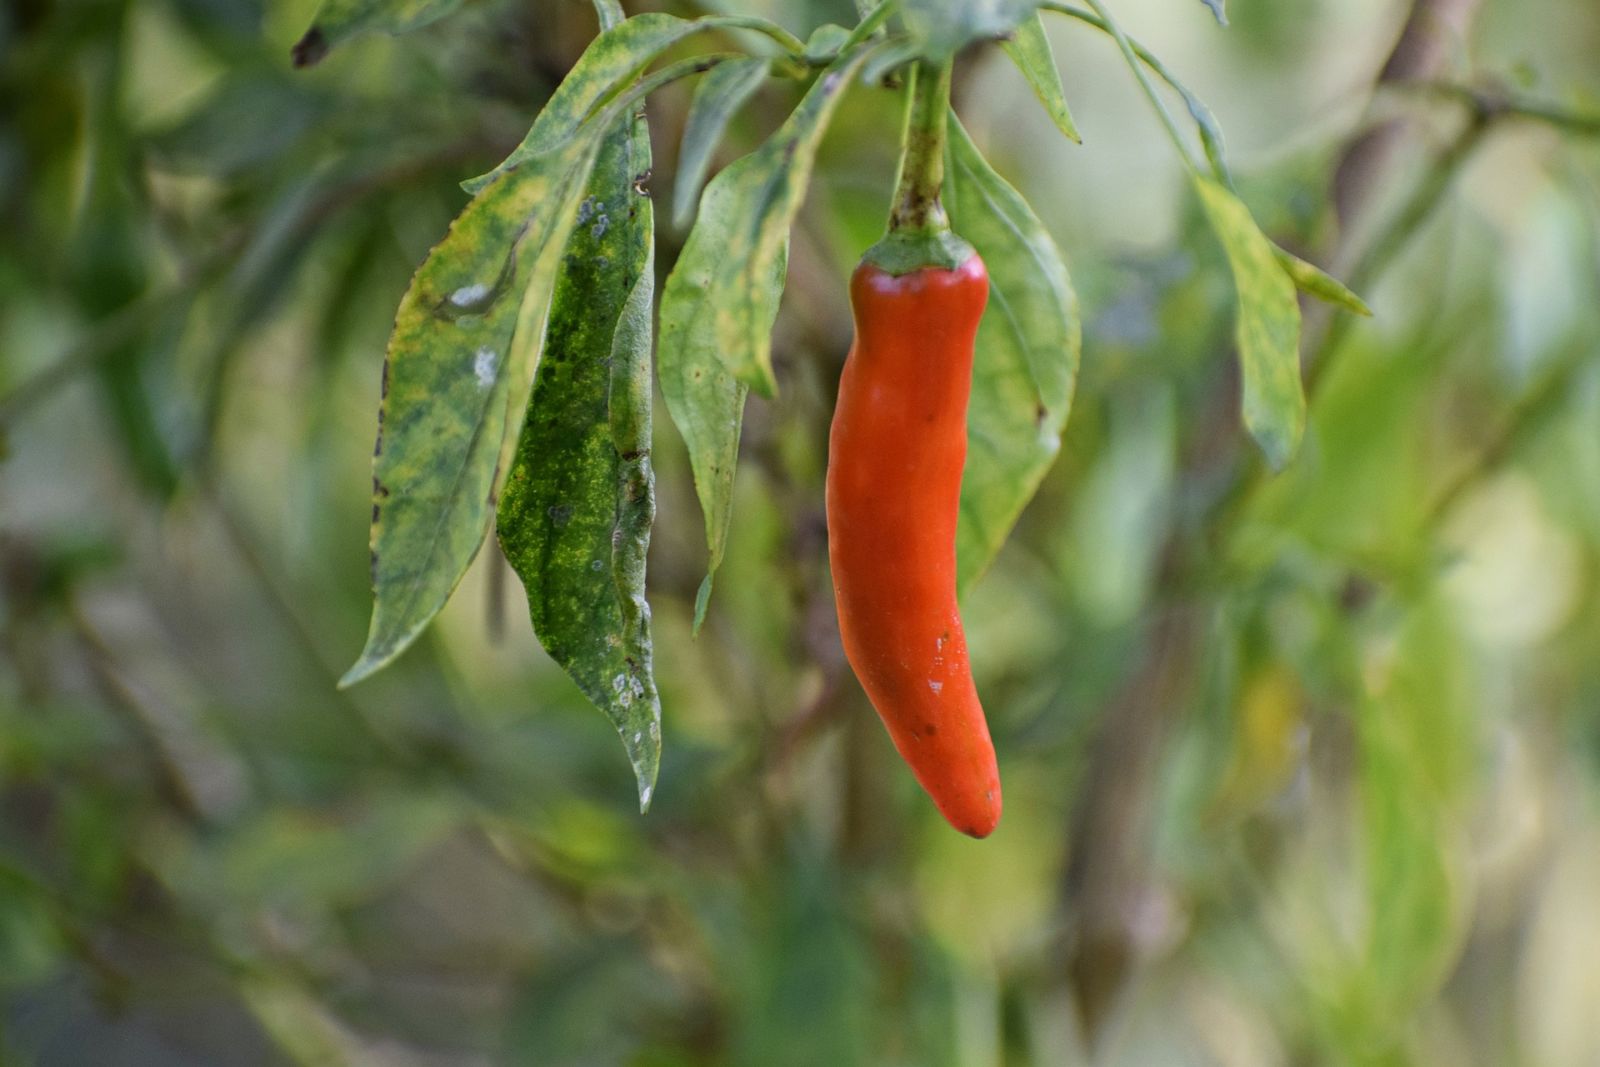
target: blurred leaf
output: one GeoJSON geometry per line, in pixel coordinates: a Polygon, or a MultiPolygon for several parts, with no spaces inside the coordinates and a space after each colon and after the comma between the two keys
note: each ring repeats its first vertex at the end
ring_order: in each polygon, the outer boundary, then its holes
{"type": "Polygon", "coordinates": [[[976,41],[999,39],[1011,33],[1038,10],[1040,0],[903,0],[902,16],[912,38],[921,45],[923,55],[931,59],[941,59],[976,41]]]}
{"type": "Polygon", "coordinates": [[[316,65],[334,47],[361,34],[375,32],[401,34],[421,28],[450,14],[461,5],[462,0],[323,0],[311,26],[293,47],[291,54],[295,67],[316,65]]]}
{"type": "Polygon", "coordinates": [[[1366,855],[1368,932],[1363,972],[1355,980],[1371,1007],[1372,1043],[1394,1037],[1448,974],[1450,961],[1461,946],[1461,925],[1465,920],[1457,804],[1473,756],[1474,738],[1464,651],[1442,601],[1428,595],[1409,609],[1394,643],[1380,653],[1386,662],[1368,668],[1368,692],[1357,721],[1361,758],[1361,809],[1366,855]]]}
{"type": "Polygon", "coordinates": [[[963,474],[957,541],[958,579],[963,590],[988,567],[1059,451],[1061,434],[1070,409],[1079,362],[1081,330],[1076,297],[1061,253],[1024,199],[990,166],[951,113],[949,207],[954,228],[978,250],[990,272],[990,298],[979,328],[968,419],[968,455],[963,474]]]}
{"type": "Polygon", "coordinates": [[[329,107],[326,97],[276,71],[239,70],[222,77],[215,89],[180,121],[149,136],[146,143],[152,155],[165,168],[175,172],[228,176],[245,173],[283,154],[310,130],[329,107]]]}
{"type": "Polygon", "coordinates": [[[1316,266],[1281,248],[1274,247],[1275,255],[1294,283],[1300,290],[1336,306],[1366,317],[1373,315],[1371,309],[1363,300],[1340,281],[1316,266]]]}
{"type": "Polygon", "coordinates": [[[667,289],[667,300],[691,294],[710,305],[715,347],[723,366],[739,381],[766,396],[776,395],[776,383],[771,364],[771,331],[782,289],[783,273],[779,267],[786,254],[789,228],[805,194],[818,145],[839,99],[870,50],[865,46],[839,59],[819,75],[789,118],[762,146],[729,166],[712,181],[703,200],[698,226],[707,224],[707,204],[732,217],[731,225],[720,218],[710,223],[726,238],[722,243],[694,242],[695,256],[690,258],[687,247],[674,272],[708,273],[704,289],[667,289]]]}
{"type": "Polygon", "coordinates": [[[674,192],[673,222],[681,229],[691,218],[715,150],[731,117],[766,79],[770,70],[770,61],[760,56],[726,62],[705,76],[697,87],[687,116],[678,160],[674,192]]]}
{"type": "Polygon", "coordinates": [[[1228,23],[1225,7],[1225,0],[1201,0],[1212,13],[1219,25],[1226,26],[1228,23]]]}
{"type": "Polygon", "coordinates": [[[605,139],[564,254],[551,303],[545,342],[515,460],[498,509],[499,541],[527,591],[533,627],[545,649],[618,729],[637,777],[641,808],[648,808],[660,755],[660,706],[653,674],[649,608],[645,598],[645,560],[654,514],[654,482],[650,464],[650,362],[654,282],[652,201],[635,183],[650,170],[649,129],[643,117],[625,116],[605,139]]]}
{"type": "MultiPolygon", "coordinates": [[[[520,424],[523,404],[516,379],[531,378],[534,366],[514,366],[523,352],[512,349],[524,305],[539,306],[547,300],[594,152],[594,138],[566,141],[560,152],[535,157],[493,182],[469,204],[419,270],[402,301],[386,358],[375,459],[372,537],[374,606],[366,649],[340,682],[348,686],[381,668],[406,648],[440,609],[481,546],[490,516],[492,498],[511,403],[520,424]]],[[[537,342],[530,343],[524,358],[537,361],[537,342]]]]}
{"type": "Polygon", "coordinates": [[[1196,174],[1193,179],[1211,226],[1225,250],[1235,281],[1239,301],[1236,336],[1243,381],[1243,419],[1273,468],[1280,469],[1296,454],[1305,425],[1305,399],[1301,381],[1299,350],[1300,314],[1293,283],[1278,261],[1274,245],[1260,232],[1247,207],[1221,184],[1196,174]]]}
{"type": "Polygon", "coordinates": [[[1003,48],[1021,72],[1059,130],[1072,141],[1080,143],[1082,139],[1075,125],[1066,101],[1058,67],[1041,17],[1036,13],[1018,25],[1013,36],[1003,43],[1003,48]]]}
{"type": "Polygon", "coordinates": [[[1218,181],[1231,188],[1233,183],[1231,172],[1226,160],[1225,143],[1221,128],[1215,117],[1205,103],[1185,85],[1174,78],[1167,78],[1168,83],[1180,94],[1191,117],[1197,127],[1204,151],[1218,181]]]}
{"type": "Polygon", "coordinates": [[[231,832],[215,853],[196,855],[203,864],[215,859],[217,882],[211,883],[212,868],[175,866],[168,873],[181,879],[179,889],[212,899],[292,907],[348,906],[371,900],[400,879],[430,849],[462,823],[463,813],[451,796],[416,789],[369,792],[357,813],[336,819],[323,812],[276,807],[231,832]]]}
{"type": "Polygon", "coordinates": [[[1107,440],[1099,447],[1077,493],[1068,520],[1068,535],[1061,539],[1061,563],[1086,614],[1102,627],[1113,627],[1133,620],[1146,602],[1170,524],[1171,496],[1176,474],[1179,415],[1171,391],[1158,386],[1133,397],[1111,397],[1107,440]]]}

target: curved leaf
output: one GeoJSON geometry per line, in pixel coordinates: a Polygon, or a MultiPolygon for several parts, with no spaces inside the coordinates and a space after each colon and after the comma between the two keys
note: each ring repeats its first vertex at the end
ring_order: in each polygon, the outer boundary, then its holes
{"type": "Polygon", "coordinates": [[[668,48],[692,34],[708,28],[708,24],[688,21],[671,15],[651,12],[629,18],[594,38],[540,112],[522,143],[492,171],[462,184],[469,191],[477,191],[503,173],[534,156],[547,151],[571,135],[600,105],[639,75],[649,63],[668,48]]]}
{"type": "Polygon", "coordinates": [[[686,121],[677,167],[673,213],[674,225],[685,226],[691,217],[714,151],[732,116],[765,80],[770,70],[770,62],[760,56],[727,62],[709,73],[697,86],[686,121]]]}
{"type": "Polygon", "coordinates": [[[1022,196],[991,168],[952,113],[947,198],[953,226],[981,254],[990,273],[990,295],[977,338],[968,424],[968,454],[963,476],[957,536],[958,585],[964,590],[990,564],[1056,456],[1073,396],[1082,343],[1076,296],[1058,248],[1022,196]]]}
{"type": "Polygon", "coordinates": [[[533,628],[547,652],[618,729],[637,778],[641,808],[647,808],[660,762],[660,706],[653,674],[649,608],[645,598],[645,558],[654,516],[654,484],[650,460],[650,360],[653,283],[653,213],[650,198],[636,184],[650,169],[649,130],[642,116],[629,116],[605,137],[568,243],[550,305],[544,345],[513,464],[498,508],[497,531],[505,554],[526,588],[533,628]]]}
{"type": "Polygon", "coordinates": [[[1345,284],[1315,265],[1275,245],[1274,252],[1280,264],[1288,274],[1298,289],[1330,304],[1366,317],[1372,317],[1372,310],[1361,297],[1348,288],[1345,284]]]}
{"type": "Polygon", "coordinates": [[[374,607],[366,648],[339,684],[349,686],[385,665],[408,646],[443,605],[481,545],[489,521],[494,484],[506,433],[508,404],[521,416],[517,382],[532,371],[517,364],[530,357],[528,343],[513,344],[526,306],[547,300],[560,248],[572,226],[574,202],[594,157],[593,139],[573,139],[561,153],[537,157],[493,182],[468,205],[416,274],[400,306],[387,354],[375,457],[372,535],[374,607]]]}
{"type": "MultiPolygon", "coordinates": [[[[747,388],[726,369],[719,355],[715,333],[715,305],[711,298],[713,280],[721,260],[738,227],[740,200],[736,183],[713,181],[701,198],[699,218],[664,288],[661,308],[658,376],[668,409],[688,448],[697,495],[704,515],[709,553],[707,573],[696,602],[695,629],[703,622],[714,575],[723,558],[731,515],[732,495],[747,388]]],[[[783,242],[765,284],[772,292],[766,329],[771,330],[787,265],[787,240],[783,242]]]]}
{"type": "Polygon", "coordinates": [[[1301,320],[1294,282],[1279,262],[1275,246],[1260,230],[1243,202],[1219,183],[1199,175],[1192,176],[1206,214],[1227,255],[1236,285],[1239,303],[1236,337],[1243,380],[1243,418],[1272,467],[1279,470],[1293,457],[1303,434],[1306,404],[1302,384],[1298,346],[1301,320]]]}
{"type": "Polygon", "coordinates": [[[1004,49],[1027,81],[1059,130],[1072,141],[1080,143],[1082,139],[1075,125],[1066,101],[1058,67],[1041,17],[1036,13],[1018,24],[1013,37],[1003,43],[1004,49]]]}
{"type": "Polygon", "coordinates": [[[355,36],[370,32],[403,33],[418,29],[446,16],[462,5],[460,0],[325,0],[319,8],[311,26],[293,47],[291,54],[295,66],[304,67],[316,64],[334,47],[355,36]]]}
{"type": "Polygon", "coordinates": [[[785,274],[778,266],[786,254],[789,229],[804,197],[818,144],[836,105],[870,50],[869,45],[840,58],[819,76],[789,118],[760,148],[730,165],[713,180],[718,206],[731,217],[731,222],[713,221],[719,231],[726,224],[726,243],[714,247],[703,241],[697,247],[704,262],[689,262],[689,270],[710,269],[703,299],[710,303],[716,348],[725,367],[738,380],[766,396],[776,395],[776,384],[771,365],[770,337],[785,274]]]}

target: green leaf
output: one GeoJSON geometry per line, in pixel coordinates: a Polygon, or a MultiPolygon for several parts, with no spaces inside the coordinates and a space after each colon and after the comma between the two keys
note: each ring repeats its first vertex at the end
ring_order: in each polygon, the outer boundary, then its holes
{"type": "Polygon", "coordinates": [[[540,153],[545,152],[568,137],[602,104],[635,78],[662,52],[685,38],[710,27],[712,22],[693,22],[662,13],[645,13],[626,20],[594,38],[543,108],[521,144],[492,171],[462,184],[469,191],[477,191],[511,168],[540,153]]]}
{"type": "Polygon", "coordinates": [[[923,56],[932,59],[943,59],[975,41],[1000,39],[1012,33],[1040,7],[1040,0],[904,0],[902,7],[903,21],[912,38],[921,45],[923,56]]]}
{"type": "MultiPolygon", "coordinates": [[[[679,265],[695,271],[711,269],[702,297],[710,306],[714,333],[713,342],[725,368],[739,381],[768,397],[776,394],[776,383],[771,364],[770,335],[782,289],[789,228],[805,194],[818,145],[839,99],[870,50],[870,45],[841,58],[820,75],[787,121],[759,148],[726,168],[711,183],[718,209],[732,216],[731,222],[712,221],[727,241],[715,247],[701,241],[696,247],[701,260],[679,265]]],[[[707,224],[704,205],[699,225],[707,224]]]]}
{"type": "Polygon", "coordinates": [[[645,598],[645,560],[654,514],[654,484],[650,456],[650,364],[653,281],[653,215],[651,201],[635,184],[650,169],[649,130],[643,117],[625,116],[605,139],[581,203],[550,304],[544,345],[515,457],[498,510],[498,537],[507,557],[526,588],[533,627],[544,648],[618,730],[636,774],[642,810],[648,806],[660,761],[660,705],[653,673],[649,607],[645,598]]]}
{"type": "MultiPolygon", "coordinates": [[[[688,448],[696,491],[703,510],[709,554],[707,573],[696,598],[694,629],[703,623],[715,573],[723,558],[731,516],[732,496],[743,413],[748,390],[723,364],[718,351],[715,329],[716,306],[711,296],[717,273],[724,265],[724,254],[740,225],[741,191],[737,184],[714,179],[701,198],[698,220],[665,284],[661,307],[658,375],[668,409],[688,448]]],[[[775,294],[767,304],[766,330],[771,330],[787,265],[787,235],[764,283],[775,294]]]]}
{"type": "Polygon", "coordinates": [[[753,28],[750,20],[735,16],[707,17],[692,21],[653,11],[635,16],[598,35],[590,44],[541,111],[522,143],[492,171],[462,184],[469,191],[477,191],[500,174],[532,156],[548,151],[571,135],[594,111],[638,76],[662,52],[694,34],[714,29],[753,28]]]}
{"type": "Polygon", "coordinates": [[[1060,131],[1071,140],[1078,143],[1082,140],[1068,108],[1059,72],[1041,17],[1036,13],[1019,24],[1014,36],[1003,43],[1003,48],[1023,75],[1060,131]]]}
{"type": "Polygon", "coordinates": [[[978,250],[990,272],[990,294],[977,339],[968,422],[968,454],[963,476],[957,535],[958,585],[964,590],[990,564],[1056,456],[1072,400],[1080,356],[1081,330],[1076,297],[1060,252],[1025,200],[989,165],[952,113],[947,200],[954,228],[978,250]]]}
{"type": "Polygon", "coordinates": [[[1243,380],[1243,420],[1274,469],[1280,469],[1295,455],[1304,429],[1306,403],[1302,386],[1298,346],[1301,319],[1294,284],[1279,262],[1274,244],[1262,233],[1242,201],[1216,181],[1195,174],[1194,181],[1207,217],[1226,253],[1235,281],[1238,297],[1236,337],[1243,380]]]}
{"type": "Polygon", "coordinates": [[[291,54],[295,66],[304,67],[316,64],[334,47],[355,36],[372,32],[399,34],[416,30],[446,16],[461,6],[461,0],[325,0],[319,8],[311,26],[293,47],[291,54]]]}
{"type": "Polygon", "coordinates": [[[374,469],[372,543],[375,604],[366,649],[339,684],[347,687],[387,664],[410,644],[443,605],[481,545],[489,521],[496,474],[508,434],[508,409],[520,421],[525,395],[520,383],[531,376],[538,348],[527,339],[527,305],[538,306],[548,299],[561,247],[573,224],[575,201],[594,158],[594,138],[576,138],[557,153],[536,157],[494,181],[468,205],[416,274],[400,306],[387,355],[374,469]]]}
{"type": "Polygon", "coordinates": [[[727,62],[710,72],[697,87],[687,116],[677,168],[673,213],[674,224],[681,228],[689,222],[714,153],[732,116],[765,80],[770,72],[770,61],[759,56],[727,62]]]}
{"type": "Polygon", "coordinates": [[[1297,288],[1328,303],[1367,317],[1372,317],[1372,310],[1363,300],[1340,281],[1312,264],[1275,245],[1274,251],[1279,263],[1288,274],[1297,288]]]}

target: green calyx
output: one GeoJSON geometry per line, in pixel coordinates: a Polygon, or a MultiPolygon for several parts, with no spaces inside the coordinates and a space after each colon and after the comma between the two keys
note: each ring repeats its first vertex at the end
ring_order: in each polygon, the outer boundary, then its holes
{"type": "Polygon", "coordinates": [[[928,266],[954,270],[975,255],[972,246],[951,232],[940,197],[944,179],[945,146],[950,96],[951,64],[947,61],[938,64],[920,63],[914,73],[908,96],[900,172],[886,236],[866,252],[864,260],[897,277],[928,266]]]}
{"type": "Polygon", "coordinates": [[[972,245],[947,228],[921,230],[892,230],[864,253],[863,260],[890,275],[898,277],[928,267],[953,270],[962,266],[976,254],[972,245]]]}

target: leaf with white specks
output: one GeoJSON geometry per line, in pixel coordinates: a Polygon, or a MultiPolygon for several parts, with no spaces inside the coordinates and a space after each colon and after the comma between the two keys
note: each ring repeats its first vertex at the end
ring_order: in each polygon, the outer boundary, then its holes
{"type": "Polygon", "coordinates": [[[625,117],[607,134],[583,197],[551,299],[544,344],[514,461],[497,512],[497,534],[504,553],[526,588],[533,627],[543,647],[616,727],[636,775],[641,807],[646,809],[656,780],[661,745],[660,706],[654,675],[649,605],[645,597],[645,561],[654,515],[654,484],[650,455],[650,370],[653,281],[653,213],[650,198],[636,183],[650,169],[649,130],[643,117],[625,117]]]}

